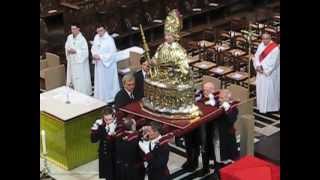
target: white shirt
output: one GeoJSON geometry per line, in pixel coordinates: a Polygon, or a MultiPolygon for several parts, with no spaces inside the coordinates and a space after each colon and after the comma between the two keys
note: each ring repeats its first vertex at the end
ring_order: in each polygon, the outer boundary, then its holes
{"type": "Polygon", "coordinates": [[[161,135],[156,138],[150,141],[151,145],[151,151],[152,151],[157,143],[158,143],[162,136],[161,135]]]}
{"type": "Polygon", "coordinates": [[[145,79],[146,75],[146,73],[143,69],[142,71],[143,76],[145,79]]]}
{"type": "Polygon", "coordinates": [[[134,97],[133,93],[130,92],[124,88],[124,89],[129,96],[130,98],[134,99],[134,97]]]}

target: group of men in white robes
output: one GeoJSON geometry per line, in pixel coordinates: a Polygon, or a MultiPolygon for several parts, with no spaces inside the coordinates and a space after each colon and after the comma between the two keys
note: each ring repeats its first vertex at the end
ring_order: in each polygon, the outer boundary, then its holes
{"type": "MultiPolygon", "coordinates": [[[[143,53],[142,49],[136,47],[117,52],[117,49],[113,38],[108,33],[103,25],[99,25],[96,30],[96,34],[92,43],[91,51],[92,55],[92,63],[95,64],[94,75],[94,97],[107,103],[108,104],[114,102],[115,95],[120,90],[120,86],[118,77],[117,64],[118,61],[129,57],[129,51],[134,51],[139,53],[143,53]]],[[[90,72],[89,65],[89,55],[87,42],[81,33],[79,25],[75,24],[71,24],[71,33],[68,37],[65,45],[67,64],[67,78],[66,85],[71,87],[77,91],[88,95],[92,95],[92,89],[90,72]]]]}

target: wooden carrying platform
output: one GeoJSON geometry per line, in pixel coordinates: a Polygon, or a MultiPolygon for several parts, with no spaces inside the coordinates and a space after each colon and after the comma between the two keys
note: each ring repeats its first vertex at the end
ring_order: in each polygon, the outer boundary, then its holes
{"type": "MultiPolygon", "coordinates": [[[[119,109],[121,111],[128,114],[136,116],[140,118],[144,118],[149,120],[158,122],[164,125],[169,126],[170,132],[171,133],[172,133],[177,137],[184,135],[196,128],[200,127],[201,125],[218,118],[219,117],[224,113],[223,109],[215,107],[208,106],[206,105],[202,102],[197,102],[196,104],[202,112],[203,114],[199,117],[192,119],[187,120],[179,119],[169,119],[152,113],[148,113],[148,112],[143,110],[142,107],[141,102],[134,102],[130,104],[119,109]]],[[[234,107],[235,106],[239,103],[238,101],[233,103],[234,107]]]]}

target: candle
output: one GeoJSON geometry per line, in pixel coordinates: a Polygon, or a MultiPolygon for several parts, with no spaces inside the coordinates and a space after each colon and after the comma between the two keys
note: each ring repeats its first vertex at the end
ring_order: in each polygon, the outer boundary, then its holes
{"type": "Polygon", "coordinates": [[[67,86],[66,89],[66,104],[70,104],[70,92],[71,90],[69,86],[67,86]]]}
{"type": "Polygon", "coordinates": [[[45,131],[43,130],[41,131],[42,141],[42,150],[43,154],[47,154],[46,147],[45,133],[45,131]]]}

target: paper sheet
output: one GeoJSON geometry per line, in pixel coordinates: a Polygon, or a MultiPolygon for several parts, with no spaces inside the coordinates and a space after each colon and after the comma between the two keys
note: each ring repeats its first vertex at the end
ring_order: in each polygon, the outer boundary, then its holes
{"type": "Polygon", "coordinates": [[[209,3],[209,7],[210,6],[216,7],[220,5],[217,3],[209,3]]]}
{"type": "Polygon", "coordinates": [[[111,36],[114,38],[118,37],[120,35],[117,33],[113,33],[111,36]]]}
{"type": "Polygon", "coordinates": [[[56,10],[49,10],[48,12],[49,14],[56,13],[58,11],[56,10]]]}
{"type": "Polygon", "coordinates": [[[232,77],[236,79],[239,79],[243,76],[241,74],[235,73],[232,77]]]}
{"type": "Polygon", "coordinates": [[[191,10],[196,11],[202,11],[202,9],[200,8],[194,8],[191,10]]]}
{"type": "Polygon", "coordinates": [[[139,28],[134,26],[130,28],[135,31],[139,30],[139,28]]]}
{"type": "Polygon", "coordinates": [[[158,19],[154,19],[156,20],[153,20],[153,22],[158,23],[162,23],[163,21],[158,19]]]}
{"type": "Polygon", "coordinates": [[[217,68],[213,71],[219,73],[223,73],[225,71],[223,70],[225,69],[217,68]]]}
{"type": "Polygon", "coordinates": [[[209,66],[206,64],[200,64],[200,67],[203,68],[207,68],[209,66]]]}

